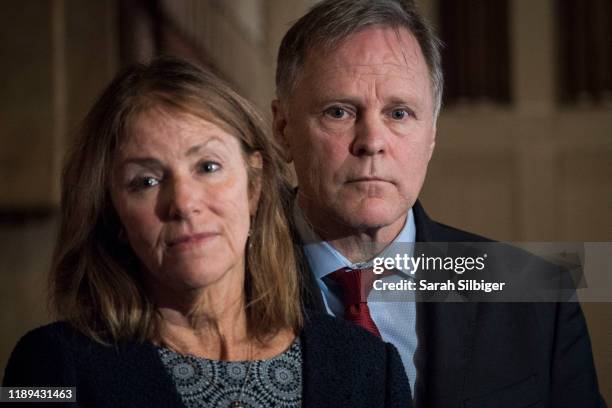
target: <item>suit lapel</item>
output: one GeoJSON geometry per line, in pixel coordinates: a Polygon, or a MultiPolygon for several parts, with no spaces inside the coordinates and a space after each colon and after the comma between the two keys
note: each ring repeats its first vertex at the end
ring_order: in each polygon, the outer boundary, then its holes
{"type": "MultiPolygon", "coordinates": [[[[477,316],[478,304],[472,302],[458,303],[418,302],[417,307],[417,320],[416,325],[418,344],[414,359],[417,371],[417,376],[414,393],[416,407],[447,407],[460,406],[463,395],[467,371],[470,360],[477,316]]],[[[439,232],[440,226],[431,220],[417,201],[413,207],[417,232],[416,242],[434,242],[443,241],[449,239],[439,232]]]]}
{"type": "Polygon", "coordinates": [[[417,304],[417,328],[418,346],[415,356],[415,364],[418,372],[415,388],[415,407],[448,407],[459,406],[463,395],[467,370],[471,356],[474,330],[477,314],[477,303],[445,303],[423,302],[417,304]]]}

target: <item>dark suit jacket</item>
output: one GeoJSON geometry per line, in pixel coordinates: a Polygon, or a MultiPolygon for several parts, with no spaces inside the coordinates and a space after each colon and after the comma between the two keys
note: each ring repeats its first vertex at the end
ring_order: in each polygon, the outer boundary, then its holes
{"type": "MultiPolygon", "coordinates": [[[[182,402],[152,343],[146,342],[142,344],[128,343],[107,347],[95,342],[76,331],[68,323],[56,323],[33,330],[22,338],[13,352],[6,369],[3,386],[76,386],[79,406],[98,407],[183,407],[182,402]]],[[[362,329],[320,313],[310,312],[301,336],[303,367],[303,407],[408,407],[405,402],[410,399],[410,390],[400,358],[395,348],[362,329]]],[[[61,403],[53,403],[46,406],[61,407],[61,403]]]]}
{"type": "MultiPolygon", "coordinates": [[[[417,325],[418,347],[415,357],[417,376],[414,394],[416,408],[532,407],[605,407],[605,402],[600,397],[587,328],[579,303],[443,303],[423,302],[417,304],[417,325]]],[[[416,242],[475,242],[488,241],[484,238],[431,221],[417,200],[413,208],[417,233],[416,242]]],[[[298,237],[295,250],[301,253],[300,267],[303,278],[303,297],[306,304],[318,310],[325,311],[320,291],[304,257],[298,237]]],[[[397,316],[397,323],[401,324],[401,316],[397,316]]]]}

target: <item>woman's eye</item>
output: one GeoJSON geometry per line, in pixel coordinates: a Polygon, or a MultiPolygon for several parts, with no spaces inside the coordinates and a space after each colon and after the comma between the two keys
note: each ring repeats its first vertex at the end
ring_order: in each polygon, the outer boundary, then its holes
{"type": "Polygon", "coordinates": [[[145,176],[146,177],[138,177],[132,180],[129,184],[130,189],[135,191],[139,191],[153,187],[158,185],[160,181],[157,178],[145,176]]]}
{"type": "Polygon", "coordinates": [[[218,163],[214,162],[205,162],[200,165],[200,171],[206,173],[212,173],[218,171],[221,167],[218,163]]]}
{"type": "Polygon", "coordinates": [[[334,119],[341,119],[345,118],[348,114],[347,110],[341,107],[336,106],[328,108],[324,111],[326,115],[334,119]]]}

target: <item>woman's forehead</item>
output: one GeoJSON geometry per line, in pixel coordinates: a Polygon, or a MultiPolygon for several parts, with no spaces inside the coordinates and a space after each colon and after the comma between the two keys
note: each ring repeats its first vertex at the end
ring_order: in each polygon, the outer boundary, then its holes
{"type": "Polygon", "coordinates": [[[237,138],[215,123],[201,117],[188,113],[176,111],[171,111],[161,108],[157,108],[144,111],[135,116],[126,127],[119,149],[119,154],[133,152],[144,152],[152,150],[162,151],[170,149],[184,151],[185,155],[192,152],[199,147],[211,145],[223,145],[229,147],[240,147],[237,138]]]}

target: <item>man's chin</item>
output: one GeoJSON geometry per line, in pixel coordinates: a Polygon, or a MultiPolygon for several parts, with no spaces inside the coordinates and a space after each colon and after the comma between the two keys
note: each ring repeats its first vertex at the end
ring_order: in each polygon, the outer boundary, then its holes
{"type": "Polygon", "coordinates": [[[305,214],[316,230],[321,236],[327,239],[331,239],[363,232],[370,232],[374,233],[381,229],[400,230],[404,223],[409,208],[408,203],[393,197],[386,196],[380,197],[363,197],[363,195],[347,194],[339,195],[334,195],[332,200],[322,200],[318,202],[306,200],[303,201],[302,210],[305,210],[305,214]]]}
{"type": "Polygon", "coordinates": [[[387,206],[375,205],[362,205],[355,208],[347,208],[341,211],[342,217],[347,226],[352,229],[358,231],[372,231],[389,227],[400,227],[404,224],[407,211],[398,211],[398,207],[390,208],[387,206]]]}

